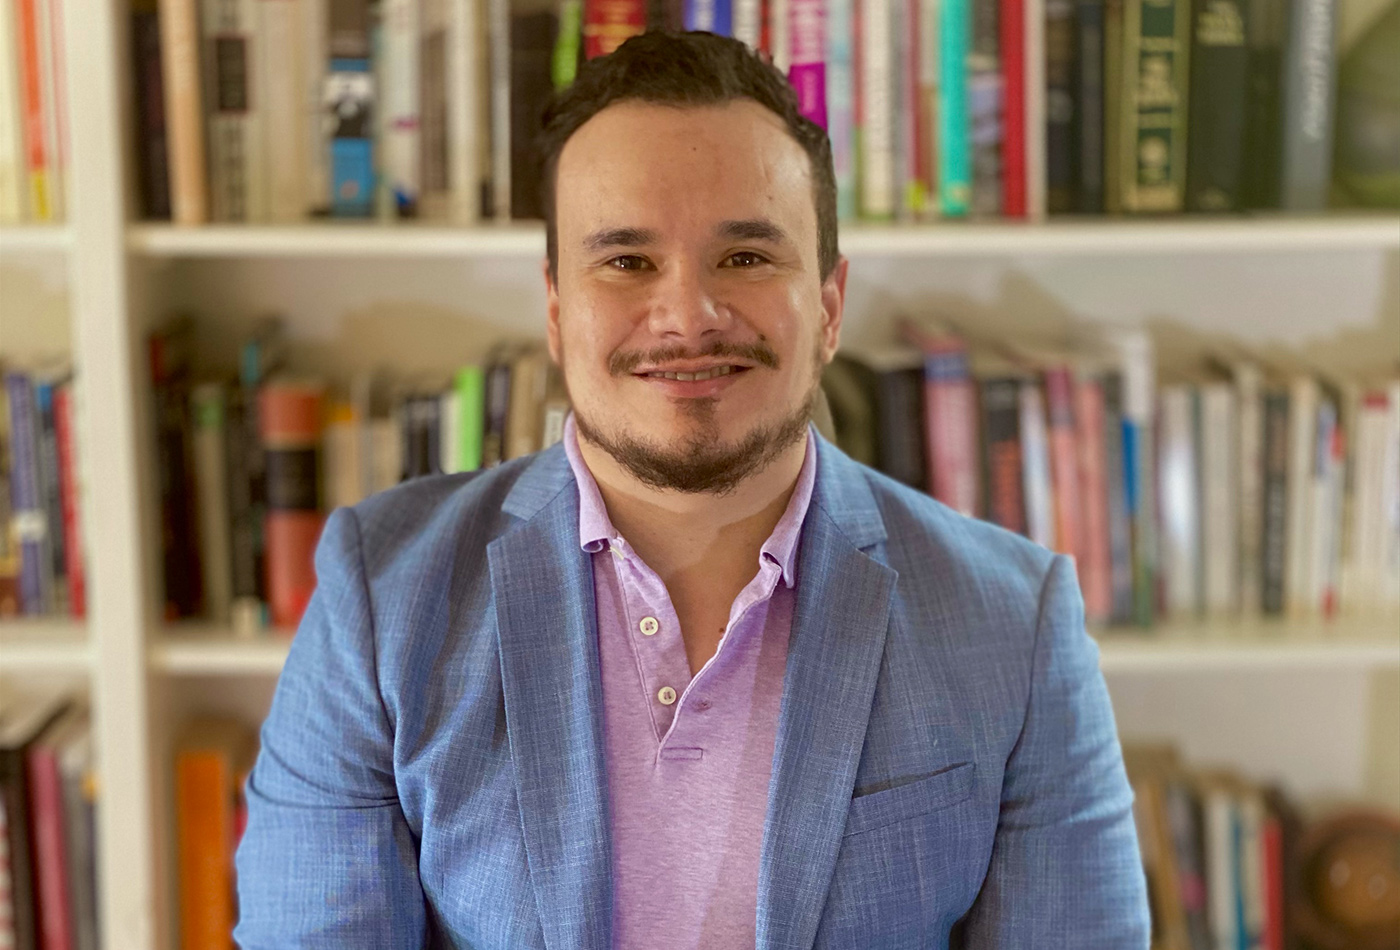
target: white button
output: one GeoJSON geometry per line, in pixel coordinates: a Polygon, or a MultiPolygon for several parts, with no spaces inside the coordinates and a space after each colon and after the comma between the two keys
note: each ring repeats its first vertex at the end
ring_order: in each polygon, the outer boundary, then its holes
{"type": "Polygon", "coordinates": [[[642,618],[639,624],[639,628],[642,634],[646,636],[651,636],[655,634],[659,631],[659,621],[654,617],[649,616],[642,618]]]}
{"type": "Polygon", "coordinates": [[[664,705],[668,706],[672,704],[676,701],[677,695],[673,687],[665,686],[658,691],[658,700],[664,705]]]}

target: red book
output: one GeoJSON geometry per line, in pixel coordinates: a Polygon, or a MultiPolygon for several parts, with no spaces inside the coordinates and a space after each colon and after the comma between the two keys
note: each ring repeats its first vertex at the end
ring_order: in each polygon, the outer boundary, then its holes
{"type": "Polygon", "coordinates": [[[264,523],[266,587],[272,626],[295,629],[316,586],[314,555],[324,518],[320,508],[320,478],[318,454],[323,423],[323,391],[318,385],[280,382],[267,383],[259,393],[259,424],[264,451],[267,510],[264,523]]]}
{"type": "Polygon", "coordinates": [[[1111,555],[1108,510],[1108,491],[1106,478],[1105,405],[1103,388],[1099,379],[1082,379],[1077,382],[1076,405],[1076,439],[1078,452],[1082,542],[1079,574],[1087,621],[1092,624],[1107,624],[1111,618],[1112,608],[1111,555]]]}
{"type": "Polygon", "coordinates": [[[584,0],[583,36],[585,57],[590,59],[611,53],[630,37],[646,31],[646,0],[584,0]]]}
{"type": "Polygon", "coordinates": [[[85,727],[85,714],[75,710],[58,719],[26,752],[32,853],[35,876],[36,912],[39,950],[72,950],[74,944],[73,913],[68,885],[69,863],[65,833],[62,779],[58,758],[60,750],[76,729],[85,727]]]}
{"type": "Polygon", "coordinates": [[[1264,950],[1284,950],[1285,891],[1283,860],[1283,836],[1282,823],[1276,815],[1270,815],[1264,823],[1261,835],[1264,895],[1264,924],[1261,942],[1264,950]]]}
{"type": "Polygon", "coordinates": [[[1075,385],[1073,373],[1068,366],[1062,364],[1045,369],[1044,377],[1048,423],[1048,435],[1053,491],[1053,506],[1057,547],[1060,551],[1075,558],[1077,566],[1082,564],[1082,527],[1075,412],[1075,385]]]}
{"type": "Polygon", "coordinates": [[[77,441],[75,437],[72,382],[59,386],[54,395],[54,413],[59,469],[60,500],[62,513],[65,565],[68,582],[69,613],[74,617],[81,618],[85,616],[85,576],[80,514],[80,491],[78,481],[77,441]]]}
{"type": "Polygon", "coordinates": [[[1002,157],[1003,197],[1002,210],[1005,217],[1024,218],[1027,214],[1025,11],[1025,0],[999,0],[999,33],[1003,99],[1003,148],[1002,157]]]}

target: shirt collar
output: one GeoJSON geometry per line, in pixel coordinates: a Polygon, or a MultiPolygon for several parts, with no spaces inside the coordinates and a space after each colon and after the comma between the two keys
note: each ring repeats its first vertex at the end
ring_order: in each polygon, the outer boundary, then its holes
{"type": "MultiPolygon", "coordinates": [[[[787,507],[772,533],[760,548],[760,559],[770,561],[781,569],[783,582],[791,589],[796,583],[796,557],[801,528],[813,495],[817,470],[817,448],[810,424],[807,432],[804,460],[787,507]]],[[[618,534],[609,517],[599,489],[579,450],[574,416],[571,412],[565,422],[562,439],[566,455],[579,490],[579,526],[580,546],[586,552],[597,553],[608,549],[618,534]]]]}

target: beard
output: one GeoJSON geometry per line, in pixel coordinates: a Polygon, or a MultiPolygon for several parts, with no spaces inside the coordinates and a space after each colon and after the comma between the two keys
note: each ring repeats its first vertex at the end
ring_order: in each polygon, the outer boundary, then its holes
{"type": "MultiPolygon", "coordinates": [[[[755,426],[737,442],[725,442],[721,436],[717,417],[718,397],[683,401],[683,412],[693,419],[691,434],[666,444],[628,433],[606,431],[574,407],[574,419],[579,435],[607,453],[637,480],[651,487],[691,494],[706,493],[720,495],[732,493],[744,480],[760,472],[800,439],[804,438],[818,395],[822,362],[819,351],[814,355],[815,372],[811,387],[800,404],[779,420],[755,426]]],[[[698,355],[738,355],[722,343],[698,355]]],[[[770,351],[757,361],[762,365],[777,369],[777,358],[770,351]]],[[[614,366],[640,366],[640,359],[628,357],[611,361],[614,366]]],[[[680,358],[680,353],[661,356],[661,360],[680,358]]]]}

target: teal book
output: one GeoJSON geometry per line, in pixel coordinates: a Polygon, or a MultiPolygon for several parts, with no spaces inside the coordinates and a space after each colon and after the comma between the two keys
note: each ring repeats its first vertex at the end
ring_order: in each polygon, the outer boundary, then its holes
{"type": "Polygon", "coordinates": [[[941,39],[938,140],[941,146],[939,153],[938,188],[940,212],[945,217],[964,217],[968,214],[971,192],[972,154],[968,105],[967,61],[970,50],[970,0],[947,0],[941,6],[941,39]]]}

